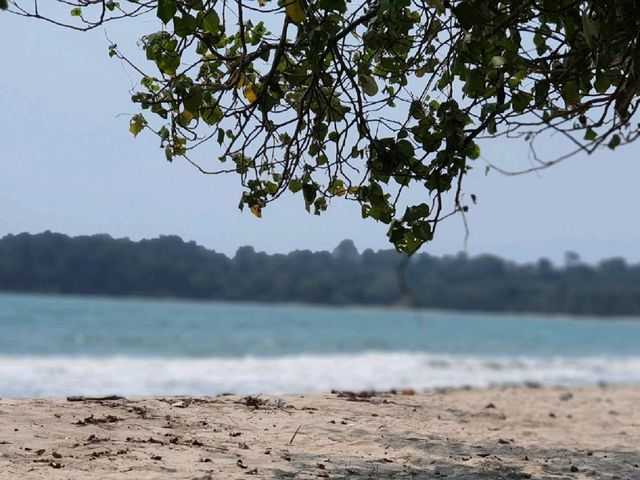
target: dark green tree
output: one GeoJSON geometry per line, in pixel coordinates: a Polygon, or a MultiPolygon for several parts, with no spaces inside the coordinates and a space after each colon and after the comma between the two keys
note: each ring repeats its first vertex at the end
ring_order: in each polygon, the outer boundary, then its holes
{"type": "MultiPolygon", "coordinates": [[[[150,15],[158,18],[158,29],[140,38],[149,65],[129,65],[140,74],[138,91],[131,98],[142,110],[131,118],[130,129],[135,136],[144,130],[158,135],[168,161],[181,157],[206,174],[238,173],[245,189],[239,204],[260,217],[264,208],[288,190],[301,195],[306,209],[320,215],[336,197],[360,203],[363,217],[389,224],[388,238],[400,252],[412,253],[433,237],[440,220],[456,212],[464,213],[476,197],[463,195],[463,178],[480,154],[479,141],[501,137],[519,138],[530,143],[537,164],[533,168],[544,168],[579,152],[592,153],[601,147],[615,148],[638,138],[636,115],[640,85],[640,14],[637,0],[376,0],[353,2],[342,0],[278,0],[233,0],[62,0],[54,1],[0,0],[0,6],[15,14],[40,19],[80,30],[90,30],[114,20],[150,15]],[[564,137],[571,149],[551,159],[537,157],[535,145],[552,133],[564,137]],[[401,194],[409,188],[425,188],[425,202],[407,206],[401,194]],[[216,159],[210,160],[216,144],[216,159]]],[[[118,45],[109,46],[109,55],[128,61],[118,45]]]]}
{"type": "Polygon", "coordinates": [[[36,235],[24,234],[0,237],[0,291],[8,291],[193,298],[236,301],[297,302],[340,305],[353,304],[408,306],[445,309],[524,312],[563,312],[581,314],[640,315],[640,264],[628,264],[620,258],[606,259],[596,266],[580,263],[556,267],[548,260],[542,259],[535,264],[520,265],[491,255],[472,257],[465,254],[441,257],[418,252],[409,263],[406,256],[391,249],[374,252],[368,249],[360,254],[350,240],[345,240],[332,252],[295,251],[288,254],[269,255],[249,247],[240,247],[232,258],[171,235],[138,242],[101,235],[71,237],[46,231],[36,235]],[[404,267],[402,276],[397,271],[404,267]]]}

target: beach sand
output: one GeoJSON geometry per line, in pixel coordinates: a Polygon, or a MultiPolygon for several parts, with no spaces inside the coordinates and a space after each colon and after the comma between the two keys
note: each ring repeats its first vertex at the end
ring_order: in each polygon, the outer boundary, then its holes
{"type": "Polygon", "coordinates": [[[423,393],[402,392],[378,394],[371,397],[333,394],[277,397],[264,395],[257,397],[222,396],[206,398],[137,398],[101,401],[69,401],[65,399],[0,399],[0,479],[106,480],[111,479],[246,479],[250,478],[299,479],[482,479],[640,479],[640,386],[598,386],[576,388],[510,388],[437,390],[423,393]]]}

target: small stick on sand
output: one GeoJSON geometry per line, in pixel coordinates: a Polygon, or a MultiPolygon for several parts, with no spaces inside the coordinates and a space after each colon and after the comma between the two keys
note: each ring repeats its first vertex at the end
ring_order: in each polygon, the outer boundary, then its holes
{"type": "Polygon", "coordinates": [[[69,396],[65,399],[70,402],[89,401],[98,401],[121,400],[125,400],[125,397],[120,396],[116,395],[111,395],[107,396],[94,396],[90,397],[84,396],[69,396]]]}
{"type": "Polygon", "coordinates": [[[292,445],[294,440],[300,429],[302,425],[300,424],[294,433],[289,442],[288,445],[292,445]]]}

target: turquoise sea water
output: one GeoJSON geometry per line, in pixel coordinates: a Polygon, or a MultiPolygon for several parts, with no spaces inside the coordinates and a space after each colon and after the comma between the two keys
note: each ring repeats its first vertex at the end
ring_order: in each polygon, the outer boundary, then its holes
{"type": "Polygon", "coordinates": [[[606,319],[558,316],[483,314],[363,308],[332,308],[289,305],[285,306],[178,301],[0,294],[0,396],[62,395],[72,393],[185,394],[309,392],[338,388],[434,387],[452,385],[535,382],[546,384],[592,383],[602,381],[640,383],[640,319],[606,319]]]}

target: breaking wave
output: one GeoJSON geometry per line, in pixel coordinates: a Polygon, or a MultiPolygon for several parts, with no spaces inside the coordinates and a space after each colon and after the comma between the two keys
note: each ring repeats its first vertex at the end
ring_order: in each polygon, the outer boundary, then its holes
{"type": "Polygon", "coordinates": [[[440,387],[480,387],[505,384],[575,385],[600,383],[640,383],[640,356],[542,357],[512,357],[414,353],[368,353],[324,355],[297,355],[274,357],[223,358],[219,357],[195,358],[132,357],[128,356],[96,357],[55,356],[51,357],[21,356],[0,356],[0,396],[15,397],[116,394],[131,395],[213,395],[221,393],[254,394],[314,393],[338,389],[362,390],[369,389],[412,388],[419,390],[440,387]]]}

